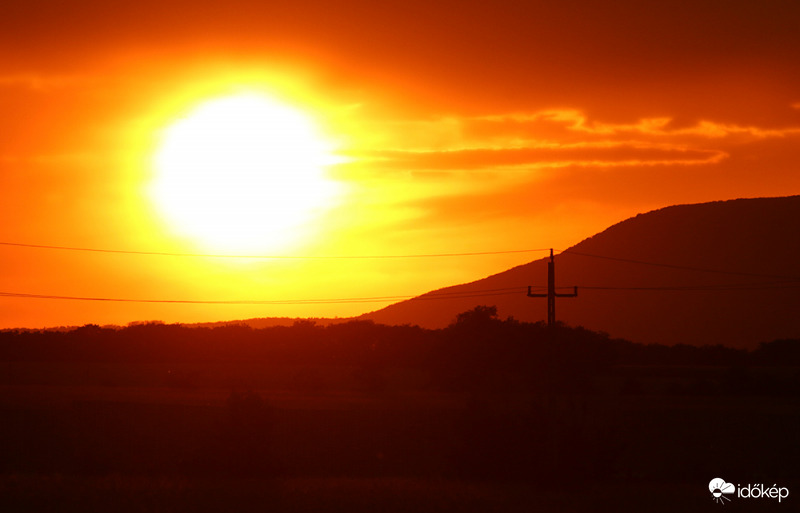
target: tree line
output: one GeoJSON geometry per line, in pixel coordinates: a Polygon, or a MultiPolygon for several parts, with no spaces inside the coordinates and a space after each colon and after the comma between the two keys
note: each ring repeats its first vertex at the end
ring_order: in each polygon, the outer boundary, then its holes
{"type": "Polygon", "coordinates": [[[720,366],[800,366],[800,339],[766,341],[751,351],[726,347],[723,341],[703,346],[677,345],[646,345],[612,337],[605,333],[559,324],[549,327],[544,322],[528,323],[511,318],[500,319],[494,306],[478,306],[457,316],[447,328],[427,329],[412,325],[390,326],[366,320],[352,320],[323,326],[309,320],[296,320],[293,325],[253,328],[243,324],[212,327],[194,327],[158,322],[135,323],[124,327],[105,327],[89,324],[69,330],[0,330],[0,361],[202,362],[207,361],[269,361],[277,363],[296,364],[435,368],[443,374],[498,371],[525,371],[531,366],[554,365],[598,369],[613,366],[676,366],[697,365],[720,366]]]}

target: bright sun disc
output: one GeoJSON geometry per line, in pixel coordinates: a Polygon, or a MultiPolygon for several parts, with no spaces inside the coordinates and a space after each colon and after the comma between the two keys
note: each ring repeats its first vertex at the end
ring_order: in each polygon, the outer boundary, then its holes
{"type": "Polygon", "coordinates": [[[330,146],[319,134],[312,122],[299,111],[261,94],[249,93],[214,99],[202,104],[165,130],[154,158],[155,178],[152,195],[162,214],[175,229],[210,248],[235,251],[273,249],[287,244],[302,235],[300,227],[314,218],[318,210],[329,205],[336,191],[335,184],[324,176],[324,167],[334,162],[330,146]]]}

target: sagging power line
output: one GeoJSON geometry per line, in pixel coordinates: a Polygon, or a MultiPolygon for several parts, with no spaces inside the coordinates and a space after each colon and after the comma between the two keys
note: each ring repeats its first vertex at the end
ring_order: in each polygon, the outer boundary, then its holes
{"type": "Polygon", "coordinates": [[[358,255],[255,255],[188,253],[109,249],[22,243],[0,241],[0,246],[40,249],[85,252],[151,256],[247,259],[324,260],[374,259],[433,258],[462,257],[530,253],[547,251],[593,258],[643,265],[699,272],[731,275],[786,279],[800,281],[800,276],[779,275],[703,268],[593,254],[567,249],[542,248],[469,252],[414,254],[358,255]]]}
{"type": "Polygon", "coordinates": [[[304,299],[270,300],[198,300],[121,298],[99,297],[73,296],[8,292],[0,292],[0,297],[27,299],[42,299],[107,302],[144,303],[177,304],[246,305],[278,305],[331,304],[389,302],[408,300],[427,300],[460,299],[505,295],[519,294],[523,287],[510,287],[497,289],[485,289],[466,292],[447,292],[431,293],[420,296],[389,296],[367,297],[335,298],[304,299]]]}
{"type": "Polygon", "coordinates": [[[585,253],[568,249],[566,250],[556,250],[563,254],[570,254],[580,256],[620,262],[666,268],[679,270],[728,275],[758,277],[787,279],[800,281],[800,276],[779,275],[759,273],[704,268],[664,263],[646,261],[585,253]]]}
{"type": "MultiPolygon", "coordinates": [[[[587,257],[690,271],[768,278],[779,278],[783,281],[775,281],[755,283],[672,286],[625,286],[581,285],[584,290],[609,291],[670,291],[683,292],[706,291],[726,291],[793,288],[800,287],[800,277],[700,268],[592,254],[570,250],[534,249],[458,253],[395,255],[351,255],[329,256],[293,255],[229,255],[153,252],[41,245],[6,242],[0,242],[0,246],[12,246],[29,248],[141,255],[175,256],[184,257],[290,259],[355,259],[452,257],[550,251],[550,261],[548,265],[548,284],[546,293],[533,293],[534,289],[544,288],[527,286],[527,296],[532,297],[548,297],[548,324],[555,324],[555,297],[577,297],[577,287],[555,287],[554,251],[587,257]],[[560,293],[556,291],[570,288],[573,293],[560,293]]],[[[35,294],[15,292],[0,292],[0,298],[43,299],[145,303],[213,304],[226,305],[280,305],[390,302],[408,300],[441,300],[518,294],[526,290],[524,286],[495,289],[483,289],[467,291],[435,292],[417,296],[402,295],[370,297],[330,298],[271,300],[209,300],[151,299],[72,296],[53,294],[35,294]]]]}
{"type": "MultiPolygon", "coordinates": [[[[73,296],[46,294],[36,294],[12,292],[0,292],[0,297],[26,299],[41,299],[138,303],[248,305],[280,305],[370,303],[390,302],[406,300],[422,301],[433,300],[453,300],[495,296],[518,295],[526,290],[525,286],[492,289],[483,289],[460,292],[444,292],[430,293],[419,296],[400,295],[392,296],[277,300],[197,300],[120,298],[73,296]]],[[[768,290],[792,288],[800,288],[800,282],[791,281],[745,284],[678,286],[604,286],[600,285],[580,286],[584,290],[607,291],[625,291],[688,292],[718,292],[756,290],[768,290]]],[[[573,294],[556,293],[554,297],[575,297],[577,287],[555,287],[555,289],[573,289],[573,294]]],[[[547,297],[549,294],[531,294],[530,297],[547,297]]],[[[527,286],[527,291],[544,288],[527,286]]]]}
{"type": "Polygon", "coordinates": [[[379,255],[253,255],[188,253],[126,250],[64,246],[32,244],[9,242],[0,242],[0,246],[4,246],[39,249],[119,254],[155,256],[186,257],[219,258],[266,259],[285,259],[318,260],[331,259],[335,260],[356,259],[389,259],[458,257],[492,255],[539,252],[547,251],[547,249],[529,249],[474,252],[446,253],[379,255]]]}

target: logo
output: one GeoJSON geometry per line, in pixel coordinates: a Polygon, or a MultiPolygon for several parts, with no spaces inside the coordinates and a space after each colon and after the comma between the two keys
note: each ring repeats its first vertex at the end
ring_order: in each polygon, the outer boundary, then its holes
{"type": "Polygon", "coordinates": [[[744,499],[777,499],[779,503],[790,495],[787,487],[778,487],[775,483],[770,487],[763,484],[748,484],[744,486],[740,484],[734,485],[721,478],[714,478],[709,483],[708,487],[714,501],[723,505],[732,500],[726,495],[744,499]]]}
{"type": "Polygon", "coordinates": [[[734,494],[736,489],[733,484],[725,482],[725,480],[720,478],[714,478],[709,483],[709,490],[713,497],[713,501],[723,504],[727,501],[732,500],[724,495],[734,494]]]}

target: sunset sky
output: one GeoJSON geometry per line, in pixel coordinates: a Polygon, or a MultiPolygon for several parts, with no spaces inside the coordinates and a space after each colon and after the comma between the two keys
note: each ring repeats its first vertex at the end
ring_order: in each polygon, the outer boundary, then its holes
{"type": "MultiPolygon", "coordinates": [[[[447,285],[471,281],[547,255],[532,249],[565,248],[625,218],[668,205],[737,198],[800,194],[800,4],[795,0],[757,1],[441,1],[211,1],[63,2],[27,0],[0,5],[0,328],[125,323],[133,321],[197,322],[273,316],[351,316],[447,285]],[[192,195],[192,167],[214,162],[201,144],[179,193],[160,197],[160,157],[175,126],[219,99],[264,97],[312,128],[314,142],[300,145],[305,157],[322,148],[298,187],[269,195],[270,181],[287,173],[267,166],[263,187],[227,187],[230,169],[219,169],[208,194],[233,195],[233,200],[178,213],[198,221],[191,230],[165,213],[192,195]],[[236,194],[262,198],[260,213],[241,220],[225,213],[245,201],[236,194]],[[31,298],[23,295],[135,300],[126,302],[31,298]],[[215,240],[200,232],[212,223],[220,233],[215,240]],[[206,304],[215,301],[268,302],[264,304],[206,304]],[[82,251],[29,246],[48,246],[119,251],[82,251]],[[236,259],[234,255],[282,257],[236,259]],[[338,301],[381,297],[383,301],[338,301]],[[420,255],[491,253],[432,257],[420,255]]],[[[295,123],[289,114],[279,126],[295,123]]]]}

